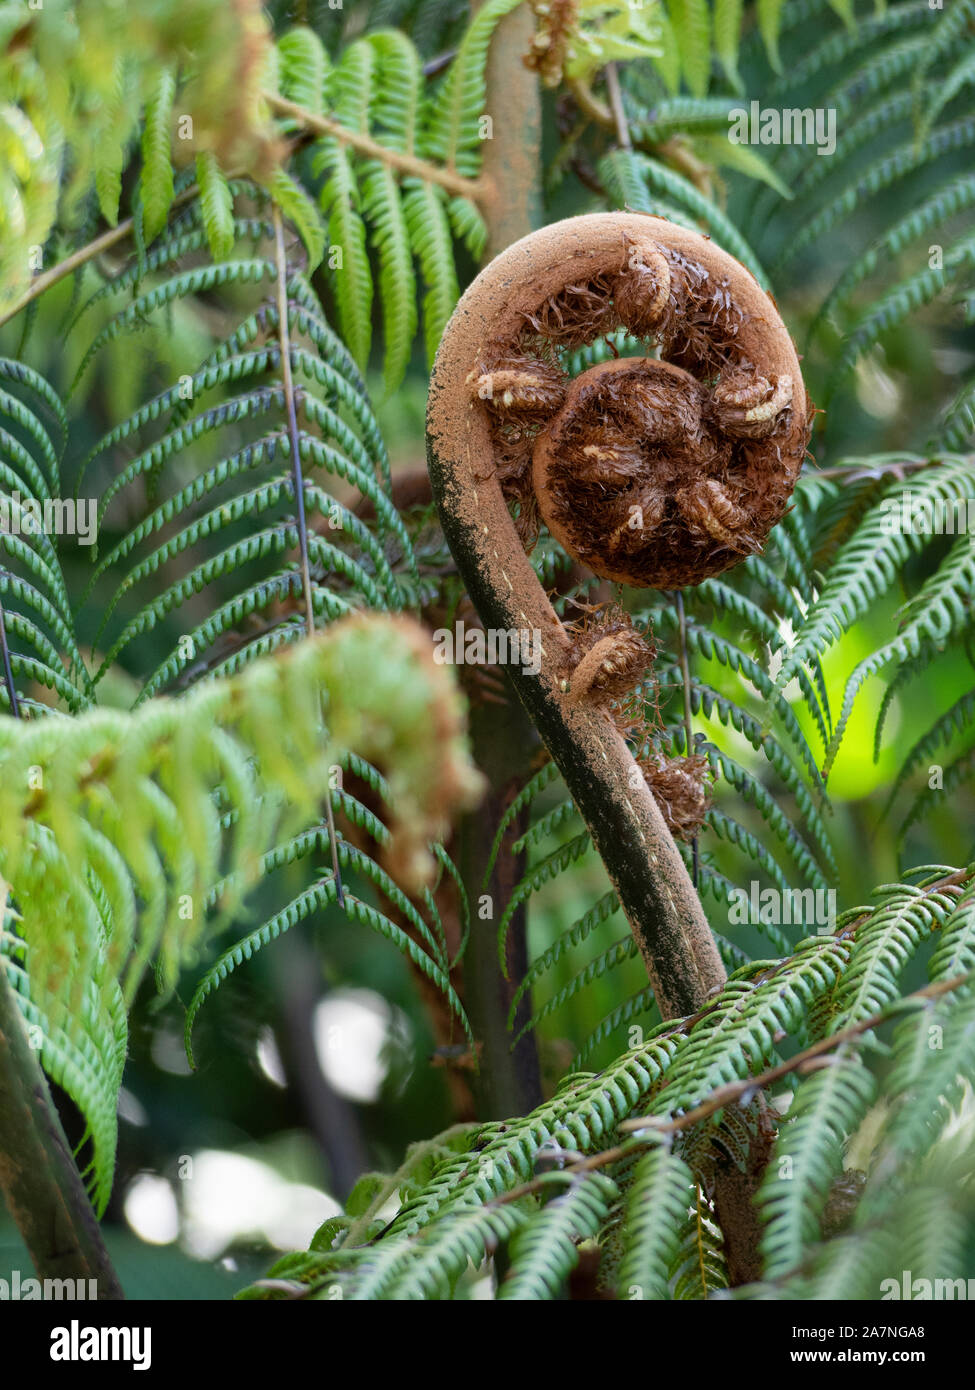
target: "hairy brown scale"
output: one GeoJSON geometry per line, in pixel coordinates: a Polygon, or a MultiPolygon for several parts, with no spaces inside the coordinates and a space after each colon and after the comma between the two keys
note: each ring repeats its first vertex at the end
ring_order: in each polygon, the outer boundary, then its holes
{"type": "Polygon", "coordinates": [[[520,325],[508,340],[488,344],[484,363],[470,378],[471,393],[490,414],[498,474],[523,543],[531,548],[541,519],[568,552],[602,577],[640,587],[671,589],[698,583],[761,549],[770,530],[786,511],[808,442],[812,411],[806,400],[793,348],[772,304],[741,266],[722,255],[717,262],[702,238],[699,256],[690,253],[693,234],[683,235],[679,246],[634,237],[621,232],[619,263],[573,277],[520,315],[520,325]],[[560,355],[622,327],[639,340],[655,343],[659,355],[605,361],[569,382],[560,355]]]}
{"type": "Polygon", "coordinates": [[[697,835],[711,806],[711,786],[708,760],[702,754],[669,759],[659,756],[641,760],[640,765],[649,788],[663,814],[664,819],[675,838],[688,841],[697,835]]]}

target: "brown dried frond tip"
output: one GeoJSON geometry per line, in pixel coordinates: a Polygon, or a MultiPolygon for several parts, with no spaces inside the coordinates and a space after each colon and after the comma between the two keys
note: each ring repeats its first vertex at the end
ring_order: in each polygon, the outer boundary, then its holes
{"type": "Polygon", "coordinates": [[[653,755],[638,762],[649,788],[671,832],[677,840],[689,841],[697,835],[711,806],[711,775],[708,759],[701,754],[668,759],[660,755],[653,755]]]}
{"type": "Polygon", "coordinates": [[[542,82],[546,87],[555,88],[561,83],[564,66],[577,18],[578,0],[531,0],[531,7],[537,20],[538,26],[528,53],[522,58],[525,66],[538,72],[542,82]]]}

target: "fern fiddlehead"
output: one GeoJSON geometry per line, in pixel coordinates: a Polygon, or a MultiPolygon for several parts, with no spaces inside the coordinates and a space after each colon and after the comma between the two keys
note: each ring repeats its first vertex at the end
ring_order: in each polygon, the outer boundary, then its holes
{"type": "MultiPolygon", "coordinates": [[[[718,573],[758,546],[785,510],[805,452],[810,414],[794,348],[773,304],[742,266],[699,236],[657,218],[609,213],[572,219],[523,238],[491,263],[468,290],[445,331],[432,376],[427,422],[428,462],[445,533],[485,627],[536,632],[542,656],[537,674],[522,669],[514,682],[586,821],[620,897],[664,1017],[691,1012],[724,980],[724,972],[699,901],[641,769],[606,714],[607,694],[599,681],[564,678],[572,639],[552,608],[525,554],[523,540],[533,540],[539,513],[568,552],[602,577],[644,586],[674,587],[718,573]],[[563,356],[620,328],[658,343],[664,361],[644,356],[605,363],[570,381],[563,356]]],[[[614,666],[612,638],[601,659],[614,666]]]]}

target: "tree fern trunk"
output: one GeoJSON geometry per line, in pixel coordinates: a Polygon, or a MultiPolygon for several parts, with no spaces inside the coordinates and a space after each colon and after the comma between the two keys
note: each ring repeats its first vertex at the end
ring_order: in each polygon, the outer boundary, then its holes
{"type": "MultiPolygon", "coordinates": [[[[40,1279],[96,1281],[98,1300],[118,1300],[124,1297],[38,1060],[38,1053],[30,1047],[23,1020],[4,970],[0,966],[0,1187],[40,1279]]],[[[0,896],[5,903],[6,892],[0,884],[0,896]]]]}

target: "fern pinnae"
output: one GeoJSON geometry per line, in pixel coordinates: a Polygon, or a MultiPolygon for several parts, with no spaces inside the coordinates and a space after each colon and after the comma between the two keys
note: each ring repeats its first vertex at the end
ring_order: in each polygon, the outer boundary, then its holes
{"type": "Polygon", "coordinates": [[[831,1184],[841,1167],[845,1136],[854,1132],[874,1099],[877,1083],[854,1049],[848,1046],[801,1080],[779,1133],[773,1155],[757,1197],[765,1228],[762,1239],[765,1278],[778,1279],[792,1273],[806,1250],[820,1235],[819,1225],[831,1184]]]}
{"type": "Polygon", "coordinates": [[[171,157],[171,134],[170,129],[176,85],[174,74],[170,68],[164,66],[157,76],[154,88],[146,104],[145,117],[141,143],[143,164],[140,179],[140,188],[145,236],[147,241],[153,241],[165,228],[174,195],[173,167],[171,157]]]}
{"type": "Polygon", "coordinates": [[[898,843],[902,846],[909,832],[918,821],[939,807],[950,802],[953,797],[970,783],[975,765],[975,749],[969,748],[957,756],[944,768],[940,785],[924,787],[915,798],[905,815],[898,829],[898,843]]]}
{"type": "Polygon", "coordinates": [[[408,179],[404,181],[403,214],[412,249],[419,262],[424,280],[423,314],[424,334],[428,363],[432,364],[445,326],[460,295],[451,243],[450,226],[442,190],[420,180],[408,179]]]}
{"type": "Polygon", "coordinates": [[[782,24],[782,13],[785,6],[783,0],[757,0],[756,8],[758,29],[761,35],[769,63],[776,73],[782,74],[782,62],[779,51],[779,37],[782,24]]]}
{"type": "Polygon", "coordinates": [[[975,884],[970,868],[967,879],[950,911],[942,923],[937,945],[928,963],[928,975],[932,982],[954,979],[959,975],[975,971],[975,884]]]}
{"type": "MultiPolygon", "coordinates": [[[[785,641],[776,623],[755,603],[720,580],[709,579],[704,581],[693,593],[693,602],[713,603],[721,613],[732,613],[767,643],[773,655],[784,649],[785,641]]],[[[826,715],[805,671],[799,669],[797,676],[806,707],[815,722],[824,748],[828,742],[826,715]]]]}
{"type": "MultiPolygon", "coordinates": [[[[688,620],[686,627],[689,648],[707,660],[714,660],[750,681],[764,698],[771,702],[774,711],[787,731],[813,786],[822,795],[823,783],[818,766],[793,710],[780,696],[776,697],[776,685],[755,661],[732,642],[692,620],[688,620]]],[[[664,612],[661,616],[661,625],[672,626],[674,621],[664,612]]]]}
{"type": "Polygon", "coordinates": [[[785,96],[801,84],[805,85],[818,75],[834,70],[855,54],[861,53],[866,46],[891,34],[930,28],[930,11],[926,10],[925,0],[912,0],[911,3],[891,5],[883,11],[863,18],[855,30],[845,28],[829,35],[791,65],[788,73],[781,75],[771,87],[769,97],[785,96]]]}
{"type": "Polygon", "coordinates": [[[569,1071],[574,1072],[581,1068],[604,1042],[618,1034],[623,1025],[649,1012],[654,1007],[655,1001],[653,989],[648,986],[629,997],[607,1014],[583,1042],[578,1050],[569,1071]]]}
{"type": "Polygon", "coordinates": [[[904,660],[916,655],[923,640],[941,644],[967,627],[970,621],[966,599],[975,581],[975,547],[966,533],[955,544],[937,571],[927,579],[919,592],[901,611],[898,636],[859,663],[847,681],[842,707],[823,769],[828,772],[834,760],[856,698],[868,677],[894,659],[904,660]]]}
{"type": "MultiPolygon", "coordinates": [[[[59,456],[48,430],[34,411],[16,396],[5,390],[0,389],[0,418],[5,417],[27,432],[37,447],[39,461],[46,474],[46,480],[53,492],[58,488],[59,456]]],[[[13,375],[8,368],[6,376],[13,375]]]]}
{"type": "Polygon", "coordinates": [[[529,1029],[537,1029],[538,1025],[557,1011],[568,1001],[593,982],[604,977],[611,971],[639,955],[639,949],[630,934],[615,942],[578,972],[534,1013],[512,1040],[512,1048],[529,1029]]]}
{"type": "Polygon", "coordinates": [[[326,81],[331,68],[329,56],[318,35],[308,25],[294,25],[278,38],[276,46],[281,62],[279,73],[279,87],[282,95],[315,114],[322,114],[326,81]]]}
{"type": "Polygon", "coordinates": [[[495,28],[506,15],[516,8],[520,0],[488,0],[479,9],[465,34],[447,74],[425,112],[418,150],[425,157],[438,159],[448,168],[468,177],[475,177],[480,167],[482,149],[478,122],[483,113],[486,88],[485,74],[489,44],[495,28]]]}
{"type": "Polygon", "coordinates": [[[796,865],[813,887],[826,891],[827,882],[809,847],[777,801],[758,779],[747,770],[716,748],[708,747],[706,752],[710,765],[747,803],[755,806],[765,823],[790,855],[796,865]]]}
{"type": "Polygon", "coordinates": [[[631,171],[629,177],[636,177],[644,181],[649,189],[671,199],[679,206],[685,207],[694,218],[705,221],[716,242],[745,264],[763,288],[768,286],[767,276],[756,255],[733,223],[716,204],[706,197],[685,177],[661,163],[637,152],[617,150],[600,160],[600,169],[610,186],[621,178],[618,171],[621,166],[631,171]]]}
{"type": "Polygon", "coordinates": [[[499,1288],[498,1297],[503,1300],[551,1300],[558,1297],[564,1280],[579,1261],[578,1240],[595,1237],[618,1193],[617,1185],[605,1174],[592,1172],[582,1176],[568,1177],[562,1174],[549,1174],[539,1181],[548,1186],[566,1189],[547,1203],[520,1228],[513,1241],[513,1270],[499,1288]]]}
{"type": "Polygon", "coordinates": [[[845,343],[841,354],[828,379],[824,398],[828,401],[862,354],[877,343],[886,332],[895,327],[920,307],[932,301],[960,275],[975,266],[975,233],[955,243],[944,252],[943,265],[935,267],[927,267],[909,276],[886,292],[861,318],[845,343]]]}
{"type": "Polygon", "coordinates": [[[565,953],[582,942],[599,926],[619,910],[619,902],[614,890],[605,894],[549,947],[532,961],[526,974],[518,984],[512,999],[508,1017],[508,1028],[512,1027],[518,1003],[526,991],[530,989],[544,973],[558,963],[565,953]]]}
{"type": "Polygon", "coordinates": [[[196,158],[196,171],[200,194],[201,213],[211,253],[217,262],[228,260],[234,250],[233,194],[214,154],[209,151],[201,151],[196,158]]]}
{"type": "Polygon", "coordinates": [[[295,549],[298,542],[297,527],[285,521],[251,533],[244,539],[228,546],[222,551],[199,563],[145,605],[127,622],[120,635],[116,638],[93,677],[93,684],[99,683],[124,648],[137,638],[150,631],[169,614],[223,575],[256,559],[282,555],[295,549]]]}
{"type": "Polygon", "coordinates": [[[695,1187],[693,1175],[684,1161],[664,1142],[648,1149],[638,1160],[627,1192],[624,1246],[616,1280],[619,1298],[670,1300],[670,1274],[678,1255],[682,1228],[686,1225],[695,1187]]]}
{"type": "Polygon", "coordinates": [[[240,260],[227,260],[182,271],[148,290],[113,316],[99,332],[87,349],[77,370],[68,393],[73,394],[92,361],[105,345],[141,322],[147,316],[183,297],[208,291],[230,283],[257,283],[264,279],[273,280],[276,272],[272,262],[255,258],[240,260]]]}
{"type": "MultiPolygon", "coordinates": [[[[323,213],[328,220],[328,243],[342,249],[342,268],[334,279],[334,291],[344,338],[358,366],[364,370],[368,360],[371,342],[371,309],[373,297],[373,284],[366,246],[366,229],[361,214],[361,196],[355,172],[354,155],[333,136],[317,139],[313,148],[312,166],[317,176],[328,175],[319,196],[323,213]]],[[[367,133],[373,80],[374,50],[366,40],[360,40],[346,49],[338,66],[329,75],[328,90],[336,121],[350,129],[367,133]]]]}
{"type": "Polygon", "coordinates": [[[502,971],[507,978],[507,934],[514,914],[526,900],[571,863],[581,858],[591,848],[591,836],[587,830],[554,849],[539,862],[528,869],[523,877],[513,890],[498,925],[498,955],[502,971]]]}
{"type": "Polygon", "coordinates": [[[898,997],[900,977],[906,965],[953,905],[951,898],[903,883],[875,889],[879,902],[856,927],[854,951],[832,1003],[832,1027],[839,1029],[885,1009],[898,997]]]}
{"type": "Polygon", "coordinates": [[[843,303],[863,281],[874,273],[884,256],[900,254],[914,241],[975,203],[975,175],[963,174],[944,185],[897,221],[861,255],[847,267],[821,306],[809,330],[807,341],[811,341],[818,327],[833,308],[843,303]]]}
{"type": "Polygon", "coordinates": [[[559,776],[558,766],[550,758],[525,784],[507,807],[496,832],[482,882],[482,892],[486,889],[495,865],[504,838],[510,827],[524,809],[559,776]]]}
{"type": "Polygon", "coordinates": [[[191,1067],[197,1066],[192,1047],[192,1034],[197,1014],[208,997],[239,966],[252,958],[257,951],[308,916],[336,900],[336,886],[329,878],[319,880],[290,902],[287,907],[238,942],[219,957],[198,983],[188,1006],[184,1027],[184,1041],[187,1058],[191,1067]]]}
{"type": "Polygon", "coordinates": [[[560,803],[550,811],[532,823],[529,827],[513,844],[512,853],[519,854],[550,836],[568,821],[578,816],[578,812],[574,802],[570,798],[560,803]]]}
{"type": "MultiPolygon", "coordinates": [[[[920,766],[930,766],[939,748],[949,746],[958,734],[963,734],[975,721],[975,691],[967,691],[945,711],[915,743],[909,751],[899,769],[884,806],[884,815],[888,814],[906,782],[920,766]]],[[[929,650],[924,655],[924,669],[931,659],[931,654],[929,650]]],[[[875,749],[875,759],[879,750],[879,722],[878,718],[878,743],[875,749]]]]}
{"type": "MultiPolygon", "coordinates": [[[[372,227],[380,264],[380,294],[384,317],[384,379],[387,395],[397,387],[406,371],[417,329],[416,288],[409,232],[398,181],[392,169],[380,161],[367,161],[363,168],[361,183],[364,214],[372,227]]],[[[379,83],[375,112],[385,146],[410,154],[414,151],[421,77],[418,55],[409,40],[396,30],[374,32],[367,37],[376,52],[379,83]]]]}
{"type": "MultiPolygon", "coordinates": [[[[832,562],[826,584],[809,614],[791,653],[784,662],[777,681],[780,690],[787,685],[799,663],[825,652],[869,606],[888,591],[907,557],[925,547],[925,536],[914,529],[891,524],[892,502],[903,490],[903,483],[894,476],[851,540],[843,546],[832,562]]],[[[918,471],[911,479],[911,490],[919,506],[948,503],[967,497],[970,486],[969,464],[963,456],[944,455],[932,466],[918,471]]]]}
{"type": "Polygon", "coordinates": [[[675,1301],[706,1299],[717,1290],[727,1287],[728,1275],[723,1253],[722,1235],[711,1218],[710,1206],[697,1184],[690,1220],[685,1223],[680,1248],[670,1271],[675,1301]]]}
{"type": "Polygon", "coordinates": [[[424,1234],[411,1245],[408,1259],[402,1262],[397,1274],[383,1292],[382,1298],[402,1300],[448,1298],[459,1278],[469,1265],[476,1270],[484,1259],[491,1256],[501,1242],[509,1241],[527,1220],[527,1214],[516,1203],[502,1206],[461,1209],[448,1215],[432,1232],[424,1234]]]}
{"type": "MultiPolygon", "coordinates": [[[[879,159],[809,221],[788,244],[781,258],[782,265],[793,259],[807,246],[823,237],[848,216],[868,197],[873,196],[913,171],[948,153],[969,147],[975,140],[975,116],[966,116],[933,131],[919,146],[912,142],[904,143],[879,159]]],[[[782,270],[781,263],[772,270],[782,270]]]]}
{"type": "Polygon", "coordinates": [[[711,16],[707,0],[668,0],[667,11],[677,44],[683,77],[692,95],[697,98],[704,98],[710,82],[711,16]]]}

